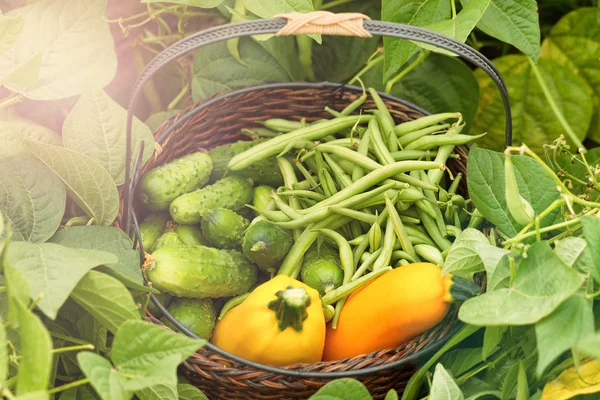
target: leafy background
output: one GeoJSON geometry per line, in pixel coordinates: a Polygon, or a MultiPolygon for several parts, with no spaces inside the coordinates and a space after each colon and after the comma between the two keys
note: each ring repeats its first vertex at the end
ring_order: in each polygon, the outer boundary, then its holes
{"type": "MultiPolygon", "coordinates": [[[[595,147],[600,141],[600,14],[595,0],[332,0],[174,0],[167,2],[148,0],[0,0],[0,238],[0,344],[0,381],[0,394],[11,399],[131,399],[202,399],[204,394],[176,377],[176,366],[204,343],[162,330],[142,320],[151,290],[143,286],[138,256],[128,235],[114,227],[125,170],[124,111],[132,84],[150,59],[176,40],[212,26],[293,11],[323,10],[364,13],[373,18],[425,27],[465,42],[494,61],[507,84],[511,98],[515,144],[524,141],[537,153],[561,134],[575,147],[595,147]]],[[[472,133],[489,132],[472,153],[469,171],[473,202],[501,233],[511,238],[520,228],[502,213],[507,201],[500,196],[485,208],[486,194],[478,188],[503,184],[493,173],[503,157],[486,149],[503,149],[503,114],[497,90],[481,71],[431,47],[392,39],[313,36],[276,38],[267,36],[240,39],[208,46],[173,63],[148,84],[133,127],[136,142],[144,141],[144,162],[151,157],[154,143],[151,133],[166,119],[195,102],[229,89],[267,81],[289,82],[305,80],[362,83],[411,101],[433,112],[462,111],[472,133]]],[[[479,231],[468,232],[455,243],[446,269],[470,277],[476,272],[487,272],[489,293],[462,307],[461,318],[470,324],[413,377],[403,399],[417,398],[426,378],[430,379],[428,399],[541,398],[544,384],[562,373],[564,384],[550,397],[593,393],[594,385],[578,392],[567,384],[581,377],[587,382],[598,382],[599,362],[580,363],[578,356],[599,343],[594,331],[594,300],[578,294],[583,281],[564,265],[585,269],[599,255],[582,250],[596,239],[590,227],[587,233],[554,251],[542,244],[529,249],[530,259],[518,260],[521,273],[511,283],[510,262],[506,251],[491,245],[479,231]],[[538,283],[547,276],[561,284],[544,292],[538,283]],[[523,303],[531,307],[529,314],[518,313],[523,303]],[[553,340],[556,329],[561,329],[560,340],[553,340]],[[565,358],[571,348],[575,361],[565,358]],[[498,310],[499,301],[511,307],[498,310]]],[[[515,160],[522,195],[541,213],[556,198],[537,195],[552,183],[526,159],[515,160]]],[[[341,380],[318,393],[315,398],[369,399],[365,389],[352,380],[341,380]]]]}

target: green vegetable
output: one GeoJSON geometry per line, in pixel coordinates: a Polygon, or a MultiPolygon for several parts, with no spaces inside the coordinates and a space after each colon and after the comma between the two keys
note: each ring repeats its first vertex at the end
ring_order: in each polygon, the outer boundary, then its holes
{"type": "Polygon", "coordinates": [[[343,284],[344,273],[341,268],[341,262],[338,253],[336,249],[326,244],[319,246],[315,244],[309,248],[305,255],[300,274],[302,282],[318,291],[321,296],[338,287],[343,284]]]}
{"type": "Polygon", "coordinates": [[[175,229],[175,233],[180,237],[181,242],[187,245],[208,245],[207,241],[204,238],[200,227],[195,225],[178,225],[175,229]]]}
{"type": "MultiPolygon", "coordinates": [[[[171,295],[163,293],[157,293],[155,295],[159,301],[163,306],[168,308],[168,306],[172,303],[173,299],[171,295]]],[[[162,315],[161,311],[158,308],[150,299],[147,306],[147,310],[155,317],[161,317],[162,315]]]]}
{"type": "Polygon", "coordinates": [[[272,186],[265,185],[255,186],[253,195],[252,204],[258,212],[265,210],[273,210],[275,209],[270,193],[275,190],[272,186]]]}
{"type": "Polygon", "coordinates": [[[257,268],[246,259],[242,252],[233,250],[222,250],[200,246],[190,246],[186,247],[170,248],[164,247],[159,249],[152,254],[153,260],[147,270],[147,276],[155,288],[178,297],[207,298],[234,296],[247,292],[257,282],[257,268]]]}
{"type": "MultiPolygon", "coordinates": [[[[207,340],[211,337],[216,321],[216,311],[212,299],[199,299],[181,298],[174,301],[168,308],[170,314],[193,333],[203,339],[207,340]]],[[[169,322],[164,316],[161,320],[172,329],[177,331],[174,325],[169,322]]]]}
{"type": "Polygon", "coordinates": [[[170,215],[167,213],[155,213],[147,216],[139,226],[139,230],[142,244],[145,251],[149,252],[154,248],[155,243],[165,230],[167,223],[170,219],[170,215]]]}
{"type": "Polygon", "coordinates": [[[144,175],[139,186],[139,195],[142,202],[149,210],[153,211],[166,210],[171,202],[178,197],[184,194],[202,187],[207,183],[213,167],[212,160],[208,154],[204,152],[197,152],[176,159],[166,164],[154,168],[144,175]]]}
{"type": "Polygon", "coordinates": [[[152,250],[152,253],[161,248],[166,247],[182,247],[186,246],[186,245],[175,232],[165,232],[156,242],[152,250]]]}
{"type": "Polygon", "coordinates": [[[512,157],[507,152],[504,162],[505,188],[505,193],[507,206],[510,213],[518,224],[525,225],[531,222],[535,216],[535,212],[532,207],[531,204],[520,195],[512,161],[512,157]]]}
{"type": "Polygon", "coordinates": [[[249,225],[249,221],[233,211],[221,208],[217,208],[208,212],[202,219],[201,227],[204,238],[213,245],[219,248],[241,249],[243,236],[244,232],[249,225]]]}
{"type": "Polygon", "coordinates": [[[269,221],[259,221],[248,228],[243,239],[243,252],[246,257],[260,268],[264,270],[271,270],[277,268],[292,246],[292,237],[288,232],[269,221]]]}
{"type": "MultiPolygon", "coordinates": [[[[208,152],[213,162],[213,168],[210,181],[215,182],[224,177],[226,172],[229,161],[235,156],[245,151],[262,142],[262,140],[247,141],[241,140],[236,142],[215,147],[208,152]]],[[[236,172],[236,175],[252,179],[257,184],[262,184],[276,186],[283,185],[283,180],[280,171],[274,158],[268,158],[236,172]]]]}
{"type": "Polygon", "coordinates": [[[179,197],[172,202],[170,208],[170,212],[173,220],[179,224],[195,224],[201,222],[203,216],[207,215],[209,211],[218,207],[229,209],[235,211],[244,207],[244,205],[250,202],[253,193],[251,180],[237,176],[229,176],[219,180],[213,184],[179,197]]]}

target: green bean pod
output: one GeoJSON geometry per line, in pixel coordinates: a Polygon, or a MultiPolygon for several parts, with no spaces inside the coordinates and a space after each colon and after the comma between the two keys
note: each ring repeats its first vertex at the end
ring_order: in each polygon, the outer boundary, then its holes
{"type": "Polygon", "coordinates": [[[446,124],[442,125],[437,125],[412,132],[401,137],[398,140],[401,146],[406,146],[412,142],[418,139],[434,134],[450,127],[450,124],[446,124]]]}
{"type": "Polygon", "coordinates": [[[442,113],[440,114],[436,114],[423,117],[413,120],[404,122],[395,126],[394,131],[397,136],[402,136],[411,132],[429,127],[430,126],[438,124],[448,119],[456,119],[461,113],[442,113]]]}
{"type": "Polygon", "coordinates": [[[441,267],[444,265],[444,258],[440,250],[436,247],[423,244],[415,245],[415,250],[419,256],[425,260],[437,265],[441,267]]]}
{"type": "MultiPolygon", "coordinates": [[[[404,148],[410,150],[428,150],[433,148],[440,147],[447,145],[460,145],[468,143],[476,140],[486,135],[487,133],[476,135],[466,135],[460,134],[452,136],[446,135],[441,135],[430,137],[425,137],[417,140],[411,143],[404,148]]],[[[438,150],[438,157],[440,154],[440,150],[438,150]]]]}
{"type": "Polygon", "coordinates": [[[519,189],[515,174],[511,155],[507,152],[504,162],[505,188],[505,194],[507,207],[511,215],[516,222],[522,225],[528,225],[535,217],[535,212],[530,203],[521,196],[519,192],[519,189]]]}
{"type": "MultiPolygon", "coordinates": [[[[398,214],[394,205],[390,199],[386,195],[385,199],[386,203],[386,208],[389,214],[388,219],[388,226],[391,221],[391,226],[396,234],[397,237],[400,242],[402,249],[408,253],[416,259],[416,254],[411,242],[398,214]]],[[[393,250],[393,243],[392,245],[392,252],[393,250]]],[[[390,253],[390,260],[391,258],[391,251],[390,253]]]]}

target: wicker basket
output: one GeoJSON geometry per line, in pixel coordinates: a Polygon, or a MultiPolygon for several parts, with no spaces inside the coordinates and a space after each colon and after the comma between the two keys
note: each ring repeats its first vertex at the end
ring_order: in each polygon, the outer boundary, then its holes
{"type": "MultiPolygon", "coordinates": [[[[460,327],[454,307],[446,318],[437,326],[397,348],[337,361],[292,365],[281,368],[266,366],[243,359],[208,344],[182,364],[182,368],[189,381],[202,390],[212,399],[306,399],[333,378],[354,377],[363,382],[376,399],[383,398],[389,389],[394,388],[401,393],[419,362],[441,347],[460,327]]],[[[312,121],[331,116],[323,110],[325,106],[340,110],[362,94],[362,88],[332,83],[293,83],[260,85],[224,93],[192,106],[162,124],[155,134],[157,149],[155,156],[142,171],[139,167],[141,148],[138,152],[131,177],[128,168],[119,224],[128,232],[134,231],[139,236],[137,221],[144,216],[135,212],[138,208],[133,194],[136,186],[145,171],[172,159],[202,149],[209,149],[221,144],[247,138],[239,134],[240,130],[257,126],[255,122],[275,117],[312,121]]],[[[182,40],[160,54],[150,63],[135,87],[130,103],[128,119],[128,134],[130,135],[133,107],[146,81],[160,68],[188,51],[210,43],[245,35],[277,32],[287,24],[285,18],[231,24],[211,29],[182,40]]],[[[506,142],[510,145],[511,131],[510,109],[505,87],[497,72],[488,60],[465,45],[422,29],[366,20],[363,24],[369,32],[422,41],[453,51],[483,68],[497,84],[505,102],[507,118],[506,142]]],[[[415,105],[386,94],[380,94],[397,123],[418,118],[429,113],[415,105]]],[[[448,163],[453,172],[466,172],[466,148],[458,147],[457,151],[461,157],[448,163]]],[[[152,300],[165,317],[184,333],[193,337],[192,333],[176,321],[153,295],[152,300]]],[[[369,99],[360,109],[372,109],[376,106],[369,99]]],[[[128,166],[131,162],[131,144],[128,140],[128,166]]],[[[150,321],[161,324],[153,315],[147,315],[150,321]]],[[[461,187],[462,192],[466,195],[466,187],[461,187]]]]}

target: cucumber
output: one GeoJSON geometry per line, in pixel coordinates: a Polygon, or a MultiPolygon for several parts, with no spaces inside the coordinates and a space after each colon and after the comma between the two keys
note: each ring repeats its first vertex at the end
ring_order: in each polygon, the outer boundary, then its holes
{"type": "Polygon", "coordinates": [[[338,251],[332,247],[324,243],[320,247],[315,243],[305,254],[301,272],[301,281],[318,291],[321,296],[338,287],[343,283],[343,272],[338,251]]]}
{"type": "Polygon", "coordinates": [[[181,242],[187,245],[209,245],[202,235],[202,232],[199,226],[195,225],[179,225],[175,228],[175,232],[180,237],[181,242]]]}
{"type": "Polygon", "coordinates": [[[246,257],[260,268],[264,270],[271,270],[277,268],[292,246],[292,237],[288,232],[269,221],[260,221],[255,223],[246,230],[243,240],[243,252],[246,257]]]}
{"type": "Polygon", "coordinates": [[[255,186],[253,195],[252,204],[259,212],[271,210],[275,210],[275,204],[273,200],[270,195],[271,191],[276,190],[271,186],[265,185],[255,186]]]}
{"type": "Polygon", "coordinates": [[[152,254],[154,259],[149,266],[146,273],[148,278],[156,289],[178,297],[207,298],[234,296],[247,292],[257,281],[257,268],[246,259],[242,252],[231,250],[221,250],[198,245],[198,246],[179,247],[175,248],[163,247],[157,250],[152,254]]]}
{"type": "Polygon", "coordinates": [[[244,232],[249,227],[249,221],[245,218],[239,215],[233,211],[221,208],[217,208],[208,212],[202,219],[201,228],[205,239],[215,247],[225,249],[241,249],[244,232]]]}
{"type": "MultiPolygon", "coordinates": [[[[243,152],[264,140],[259,140],[247,141],[241,140],[236,142],[215,147],[208,152],[213,161],[213,168],[210,181],[215,182],[224,176],[229,162],[234,156],[243,152]]],[[[257,162],[246,168],[236,172],[237,175],[252,179],[256,184],[267,184],[275,186],[283,185],[283,178],[275,158],[271,157],[257,162]]]]}
{"type": "MultiPolygon", "coordinates": [[[[217,315],[212,299],[197,299],[181,298],[174,301],[168,308],[169,313],[178,321],[192,332],[201,338],[206,340],[210,339],[216,321],[217,315]]],[[[160,319],[166,325],[175,331],[177,331],[176,327],[164,317],[160,319]]]]}
{"type": "Polygon", "coordinates": [[[157,250],[164,247],[185,247],[186,245],[175,232],[165,232],[156,242],[152,250],[152,254],[157,250]]]}
{"type": "Polygon", "coordinates": [[[181,195],[203,187],[208,181],[211,173],[213,164],[210,156],[205,152],[196,152],[191,154],[178,158],[166,164],[154,168],[144,175],[139,186],[139,196],[143,204],[151,211],[158,211],[168,209],[171,202],[181,195]]]}
{"type": "Polygon", "coordinates": [[[179,224],[195,224],[201,222],[202,218],[211,210],[219,207],[229,209],[233,211],[239,210],[251,201],[253,193],[252,182],[245,178],[233,175],[224,178],[212,184],[201,189],[183,195],[174,200],[170,206],[170,213],[173,220],[179,224]]]}
{"type": "Polygon", "coordinates": [[[164,233],[167,223],[170,219],[170,214],[162,212],[164,213],[156,213],[148,215],[139,226],[140,237],[143,247],[146,252],[150,252],[154,246],[159,237],[164,233]]]}

